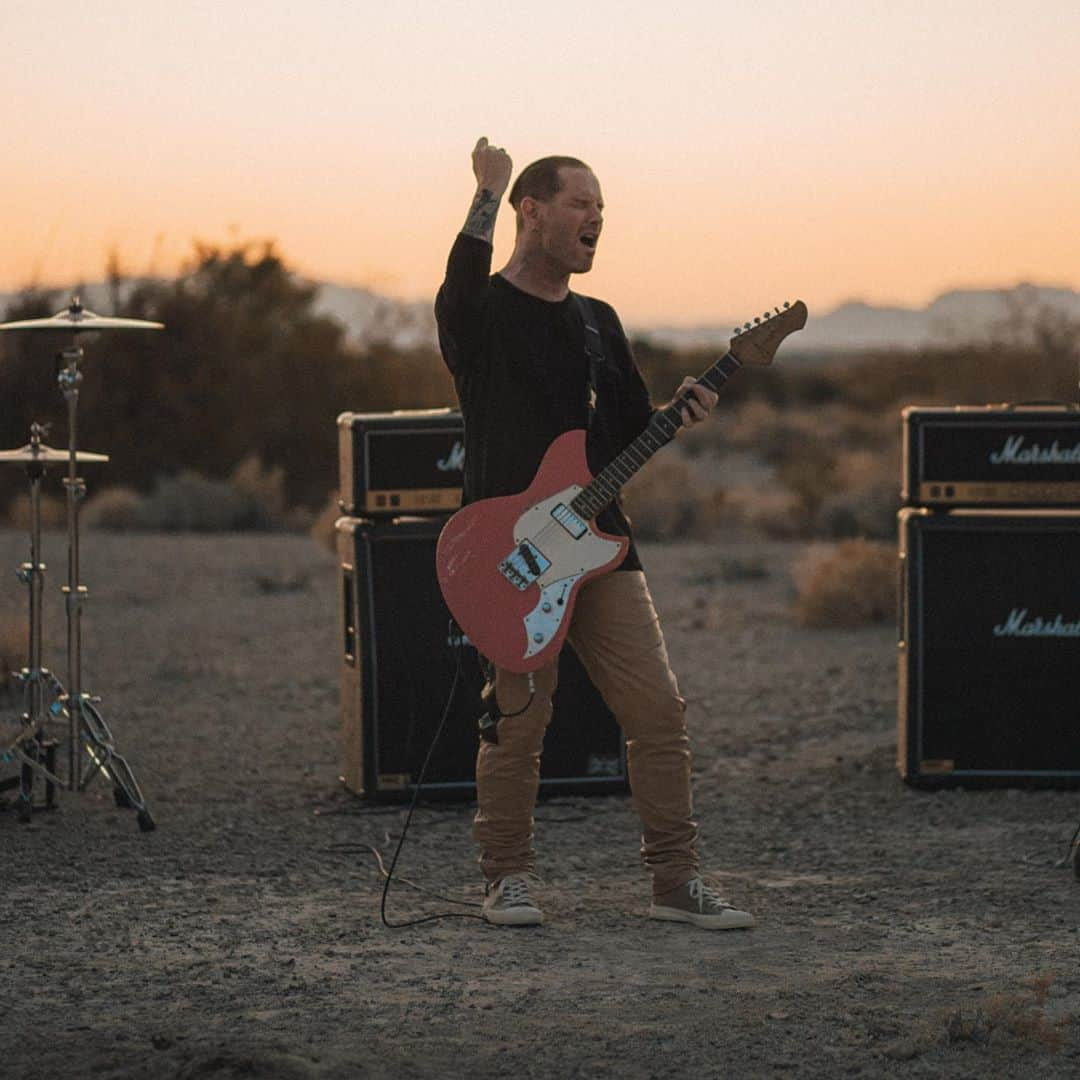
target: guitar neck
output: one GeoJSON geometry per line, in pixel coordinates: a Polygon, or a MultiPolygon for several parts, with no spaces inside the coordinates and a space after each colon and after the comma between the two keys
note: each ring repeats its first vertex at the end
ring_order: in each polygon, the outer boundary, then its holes
{"type": "MultiPolygon", "coordinates": [[[[580,517],[590,521],[616,498],[620,490],[655,453],[672,440],[683,425],[681,409],[690,394],[689,389],[666,408],[655,413],[644,431],[635,439],[584,488],[571,503],[571,509],[580,517]]],[[[729,352],[696,381],[700,384],[717,393],[742,364],[729,352]]]]}

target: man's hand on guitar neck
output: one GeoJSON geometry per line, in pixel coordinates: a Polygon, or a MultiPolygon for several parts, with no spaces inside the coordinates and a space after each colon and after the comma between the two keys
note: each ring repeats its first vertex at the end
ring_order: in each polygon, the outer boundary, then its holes
{"type": "Polygon", "coordinates": [[[494,225],[500,201],[508,185],[512,170],[512,159],[502,148],[490,146],[486,137],[480,137],[472,152],[472,165],[477,184],[477,191],[461,232],[491,244],[493,237],[494,225]]]}
{"type": "Polygon", "coordinates": [[[706,419],[709,413],[718,401],[718,394],[699,382],[693,377],[687,375],[682,382],[676,394],[664,409],[679,402],[689,390],[690,395],[683,403],[680,412],[684,428],[689,428],[706,419]]]}

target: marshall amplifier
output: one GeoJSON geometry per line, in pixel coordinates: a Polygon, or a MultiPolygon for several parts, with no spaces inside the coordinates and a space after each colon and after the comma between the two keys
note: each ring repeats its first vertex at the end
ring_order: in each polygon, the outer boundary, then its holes
{"type": "Polygon", "coordinates": [[[1080,782],[1080,512],[1044,510],[961,510],[941,514],[909,507],[899,514],[900,552],[898,766],[905,780],[916,786],[1077,786],[1080,782]]]}
{"type": "Polygon", "coordinates": [[[449,513],[461,506],[464,459],[464,424],[460,413],[445,409],[367,413],[345,412],[338,417],[339,445],[340,506],[347,515],[373,517],[449,513]]]}
{"type": "MultiPolygon", "coordinates": [[[[345,786],[358,794],[383,801],[411,798],[414,784],[442,716],[454,678],[456,649],[461,651],[462,674],[447,723],[431,761],[422,790],[426,797],[463,800],[475,798],[474,777],[483,681],[475,648],[456,638],[435,575],[435,543],[445,519],[419,518],[375,521],[341,517],[336,524],[341,567],[340,629],[342,645],[342,722],[345,786]]],[[[628,791],[624,747],[620,728],[569,647],[560,659],[560,678],[542,760],[541,795],[628,791]]]]}
{"type": "Polygon", "coordinates": [[[910,505],[937,506],[1080,506],[1080,406],[1062,405],[1007,405],[940,407],[911,406],[903,409],[903,501],[910,505]]]}

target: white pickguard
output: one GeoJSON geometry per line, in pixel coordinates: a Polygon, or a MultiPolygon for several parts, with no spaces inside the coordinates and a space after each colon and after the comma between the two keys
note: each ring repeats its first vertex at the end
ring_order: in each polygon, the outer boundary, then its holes
{"type": "Polygon", "coordinates": [[[566,615],[566,601],[575,583],[585,574],[611,562],[619,553],[621,545],[617,542],[605,539],[587,530],[577,539],[552,516],[552,510],[560,504],[568,505],[582,489],[579,485],[573,485],[535,505],[521,515],[514,528],[515,544],[528,540],[551,562],[536,582],[541,592],[537,604],[524,620],[528,643],[524,657],[528,658],[543,649],[558,632],[566,615]]]}

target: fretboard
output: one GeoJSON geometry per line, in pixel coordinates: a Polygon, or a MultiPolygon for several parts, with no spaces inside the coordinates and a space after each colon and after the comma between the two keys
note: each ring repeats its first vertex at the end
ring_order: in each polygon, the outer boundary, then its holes
{"type": "MultiPolygon", "coordinates": [[[[571,509],[582,518],[591,520],[616,498],[619,491],[654,454],[673,439],[683,424],[680,411],[690,393],[689,389],[665,409],[656,412],[643,432],[594,478],[571,502],[571,509]]],[[[730,351],[696,381],[717,393],[741,364],[730,351]]]]}

